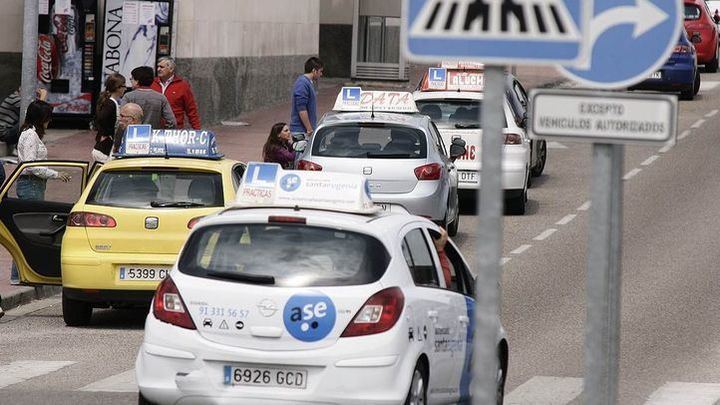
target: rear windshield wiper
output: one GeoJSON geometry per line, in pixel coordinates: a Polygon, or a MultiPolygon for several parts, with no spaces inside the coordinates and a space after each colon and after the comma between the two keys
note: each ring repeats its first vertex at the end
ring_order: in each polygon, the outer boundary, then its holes
{"type": "Polygon", "coordinates": [[[159,208],[176,207],[182,208],[197,207],[202,207],[206,206],[206,204],[188,201],[151,201],[151,207],[159,208]]]}
{"type": "Polygon", "coordinates": [[[392,153],[372,152],[368,152],[366,156],[369,158],[410,158],[414,156],[413,154],[405,153],[392,153]]]}
{"type": "Polygon", "coordinates": [[[240,273],[232,272],[217,271],[213,270],[208,270],[207,275],[212,277],[229,279],[256,284],[264,284],[271,285],[275,284],[275,279],[273,276],[263,275],[256,275],[240,273]]]}
{"type": "Polygon", "coordinates": [[[459,123],[455,123],[455,128],[460,129],[479,129],[480,127],[480,125],[476,123],[466,124],[459,123]]]}

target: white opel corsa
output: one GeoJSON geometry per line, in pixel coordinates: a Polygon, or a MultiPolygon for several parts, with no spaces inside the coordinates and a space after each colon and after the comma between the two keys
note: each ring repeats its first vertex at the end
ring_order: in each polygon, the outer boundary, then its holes
{"type": "MultiPolygon", "coordinates": [[[[200,221],[192,231],[175,267],[158,288],[145,327],[145,336],[136,361],[139,403],[178,404],[202,403],[295,404],[399,404],[452,403],[469,399],[472,338],[474,327],[474,279],[457,247],[449,240],[443,251],[449,262],[444,272],[432,239],[440,230],[432,221],[404,213],[385,213],[373,207],[364,177],[356,175],[284,171],[275,164],[249,164],[237,198],[240,205],[200,221]],[[356,209],[351,206],[354,197],[360,198],[356,209]],[[450,285],[444,280],[448,271],[452,274],[450,285]]],[[[501,326],[497,330],[498,375],[497,381],[498,403],[502,403],[509,349],[501,326]]]]}

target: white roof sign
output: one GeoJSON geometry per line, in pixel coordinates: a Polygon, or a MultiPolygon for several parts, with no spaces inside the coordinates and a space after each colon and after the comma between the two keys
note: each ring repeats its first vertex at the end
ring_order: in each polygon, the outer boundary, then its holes
{"type": "Polygon", "coordinates": [[[531,90],[530,97],[530,139],[572,139],[604,143],[663,143],[674,142],[676,134],[677,110],[677,98],[669,95],[591,91],[547,90],[531,90]]]}
{"type": "Polygon", "coordinates": [[[479,92],[484,91],[484,75],[483,71],[475,70],[461,70],[445,68],[429,68],[426,81],[420,90],[425,91],[430,91],[437,90],[479,92]]]}
{"type": "Polygon", "coordinates": [[[250,162],[247,167],[236,197],[235,205],[245,207],[294,207],[311,208],[363,214],[369,214],[377,212],[379,208],[375,206],[370,196],[369,188],[365,176],[341,173],[310,171],[283,170],[280,165],[273,163],[266,163],[250,162]]]}
{"type": "Polygon", "coordinates": [[[393,91],[365,91],[358,87],[343,87],[336,100],[333,110],[341,112],[368,112],[372,111],[377,112],[412,113],[418,112],[418,110],[411,93],[407,92],[393,91]]]}

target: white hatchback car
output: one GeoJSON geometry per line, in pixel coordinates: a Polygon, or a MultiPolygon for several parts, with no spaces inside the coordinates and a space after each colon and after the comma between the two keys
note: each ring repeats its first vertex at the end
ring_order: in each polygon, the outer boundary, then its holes
{"type": "MultiPolygon", "coordinates": [[[[272,164],[250,164],[237,198],[240,205],[200,221],[193,230],[174,268],[158,289],[145,325],[145,335],[136,363],[140,403],[356,404],[453,403],[470,398],[470,374],[474,325],[474,279],[457,247],[450,240],[443,249],[449,263],[444,271],[432,240],[440,230],[432,221],[405,213],[386,213],[372,206],[365,179],[358,175],[285,171],[272,164]],[[446,271],[452,274],[450,285],[445,282],[446,271]]],[[[508,359],[508,345],[501,327],[497,332],[498,372],[498,404],[502,402],[508,359]]]]}

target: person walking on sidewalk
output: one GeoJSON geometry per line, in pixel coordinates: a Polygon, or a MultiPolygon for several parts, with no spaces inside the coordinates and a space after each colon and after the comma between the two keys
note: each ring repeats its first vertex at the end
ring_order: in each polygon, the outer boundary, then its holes
{"type": "Polygon", "coordinates": [[[105,90],[101,94],[97,105],[96,124],[97,131],[95,144],[91,154],[93,160],[98,162],[105,163],[109,158],[113,144],[113,139],[119,123],[120,106],[119,104],[126,90],[126,80],[124,76],[118,73],[113,73],[107,77],[105,84],[105,90]]]}
{"type": "Polygon", "coordinates": [[[158,60],[157,67],[157,76],[153,82],[151,88],[156,91],[164,95],[168,100],[176,120],[176,128],[184,128],[185,124],[185,116],[187,116],[190,126],[196,130],[201,130],[201,124],[196,102],[192,89],[189,83],[175,73],[176,68],[176,64],[173,58],[169,57],[162,57],[158,60]]]}
{"type": "Polygon", "coordinates": [[[322,61],[316,57],[311,57],[305,62],[304,73],[297,78],[294,84],[292,92],[292,102],[291,111],[290,130],[295,141],[303,140],[309,138],[316,126],[317,120],[317,94],[313,84],[323,75],[324,66],[322,61]]]}
{"type": "MultiPolygon", "coordinates": [[[[25,121],[20,128],[21,133],[17,145],[18,163],[29,162],[47,159],[47,149],[42,141],[52,116],[53,107],[44,101],[36,100],[29,104],[25,117],[25,121]]],[[[40,201],[44,200],[47,179],[58,179],[66,182],[70,181],[70,176],[64,172],[60,172],[44,167],[32,167],[25,170],[18,178],[16,191],[18,199],[40,201]]],[[[11,270],[11,284],[19,285],[19,278],[17,266],[14,261],[11,270]]]]}
{"type": "Polygon", "coordinates": [[[125,94],[123,98],[123,104],[128,103],[134,103],[140,106],[143,112],[144,116],[142,124],[149,124],[155,129],[171,129],[176,127],[176,121],[169,103],[165,96],[151,89],[154,78],[154,70],[148,66],[142,66],[136,68],[131,71],[131,78],[132,86],[134,90],[125,94]]]}
{"type": "Polygon", "coordinates": [[[295,152],[291,151],[292,137],[288,126],[285,122],[281,122],[273,125],[273,126],[266,142],[263,147],[262,157],[264,162],[268,162],[277,163],[281,165],[283,169],[292,169],[295,158],[295,152]]]}

